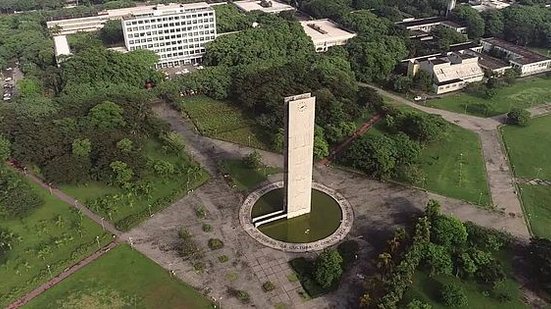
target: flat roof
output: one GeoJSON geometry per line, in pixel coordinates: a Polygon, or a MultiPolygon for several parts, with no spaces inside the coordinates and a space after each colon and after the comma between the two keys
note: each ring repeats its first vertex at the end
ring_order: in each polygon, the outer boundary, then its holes
{"type": "Polygon", "coordinates": [[[255,11],[261,11],[269,13],[275,13],[284,11],[295,10],[294,7],[284,3],[272,0],[266,1],[271,4],[271,6],[265,7],[261,5],[261,1],[249,0],[243,1],[236,1],[232,3],[237,6],[241,10],[246,12],[255,11]]]}
{"type": "Polygon", "coordinates": [[[400,22],[396,22],[395,24],[401,26],[408,28],[408,27],[417,26],[428,24],[440,23],[446,20],[445,18],[437,16],[433,16],[435,17],[431,17],[419,19],[406,19],[400,22]]]}
{"type": "Polygon", "coordinates": [[[195,3],[180,4],[178,3],[161,4],[155,5],[139,6],[127,8],[108,10],[100,13],[106,14],[111,18],[121,18],[125,16],[132,15],[139,15],[146,14],[161,13],[164,11],[172,11],[180,9],[189,10],[197,9],[210,8],[209,4],[205,2],[197,2],[195,3]]]}
{"type": "Polygon", "coordinates": [[[492,45],[497,46],[501,48],[509,51],[520,56],[510,60],[522,64],[527,64],[539,62],[549,60],[551,60],[551,58],[545,56],[538,53],[532,51],[522,46],[514,44],[504,40],[497,38],[492,37],[488,38],[481,39],[481,42],[486,42],[492,45]]]}
{"type": "Polygon", "coordinates": [[[511,65],[500,59],[493,57],[489,55],[473,51],[469,52],[479,57],[479,65],[485,68],[492,70],[511,68],[511,65]]]}
{"type": "Polygon", "coordinates": [[[453,52],[458,51],[466,50],[467,49],[480,48],[481,46],[480,44],[473,42],[463,42],[465,43],[451,44],[449,50],[453,52]]]}
{"type": "Polygon", "coordinates": [[[315,42],[331,40],[346,40],[356,36],[356,34],[340,27],[335,23],[328,19],[321,19],[317,20],[302,21],[300,22],[306,34],[315,42]]]}
{"type": "Polygon", "coordinates": [[[54,42],[55,56],[64,55],[71,55],[70,48],[67,39],[65,35],[63,35],[53,36],[54,42]]]}

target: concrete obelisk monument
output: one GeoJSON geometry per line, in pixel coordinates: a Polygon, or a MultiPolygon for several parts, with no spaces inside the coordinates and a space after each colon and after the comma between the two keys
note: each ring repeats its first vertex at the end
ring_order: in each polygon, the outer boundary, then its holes
{"type": "Polygon", "coordinates": [[[312,176],[313,160],[313,151],[315,120],[315,98],[309,93],[284,98],[285,108],[285,121],[284,174],[285,205],[288,219],[309,213],[311,209],[312,176]]]}

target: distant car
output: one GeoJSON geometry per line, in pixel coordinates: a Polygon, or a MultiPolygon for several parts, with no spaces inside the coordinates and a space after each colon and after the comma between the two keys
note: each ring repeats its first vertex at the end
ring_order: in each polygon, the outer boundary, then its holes
{"type": "Polygon", "coordinates": [[[414,101],[422,101],[424,98],[420,96],[415,96],[414,99],[414,101]]]}
{"type": "Polygon", "coordinates": [[[13,70],[13,68],[11,67],[7,67],[6,70],[9,71],[13,70]]]}
{"type": "Polygon", "coordinates": [[[190,72],[188,69],[184,68],[182,71],[183,74],[186,74],[190,72]]]}
{"type": "Polygon", "coordinates": [[[12,81],[12,78],[11,77],[7,77],[7,79],[6,77],[4,81],[7,82],[12,81]]]}
{"type": "Polygon", "coordinates": [[[180,75],[184,73],[181,71],[177,71],[176,70],[175,75],[180,75]]]}
{"type": "Polygon", "coordinates": [[[3,100],[6,101],[11,100],[11,97],[3,97],[3,100]]]}
{"type": "Polygon", "coordinates": [[[202,66],[198,66],[197,69],[199,70],[204,69],[204,66],[200,65],[202,66]]]}

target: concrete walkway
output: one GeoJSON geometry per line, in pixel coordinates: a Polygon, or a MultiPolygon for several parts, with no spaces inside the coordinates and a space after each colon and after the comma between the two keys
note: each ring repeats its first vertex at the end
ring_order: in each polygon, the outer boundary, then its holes
{"type": "MultiPolygon", "coordinates": [[[[523,217],[523,212],[520,200],[516,190],[514,177],[497,128],[504,123],[505,119],[504,115],[491,118],[484,118],[452,112],[420,105],[395,94],[389,92],[369,84],[360,84],[376,90],[382,95],[388,97],[397,102],[428,113],[440,115],[446,120],[461,127],[477,133],[480,137],[486,168],[487,177],[491,195],[494,206],[508,215],[512,217],[523,217]]],[[[537,115],[548,112],[551,108],[541,107],[537,107],[530,110],[533,115],[537,115]]],[[[523,233],[529,234],[526,222],[523,222],[525,231],[523,233]]]]}

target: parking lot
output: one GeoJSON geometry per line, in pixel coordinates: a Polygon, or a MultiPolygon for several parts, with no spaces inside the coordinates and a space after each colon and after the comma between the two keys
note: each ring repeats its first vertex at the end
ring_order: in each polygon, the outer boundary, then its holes
{"type": "Polygon", "coordinates": [[[163,72],[166,78],[169,79],[173,78],[173,77],[182,75],[187,74],[193,72],[197,70],[203,69],[203,66],[199,64],[194,65],[190,64],[189,65],[185,65],[176,67],[163,68],[159,71],[163,72]]]}
{"type": "Polygon", "coordinates": [[[22,73],[19,68],[19,61],[9,63],[7,67],[1,73],[1,77],[3,81],[3,102],[10,102],[15,95],[16,95],[15,90],[15,86],[17,81],[23,77],[22,73]]]}

